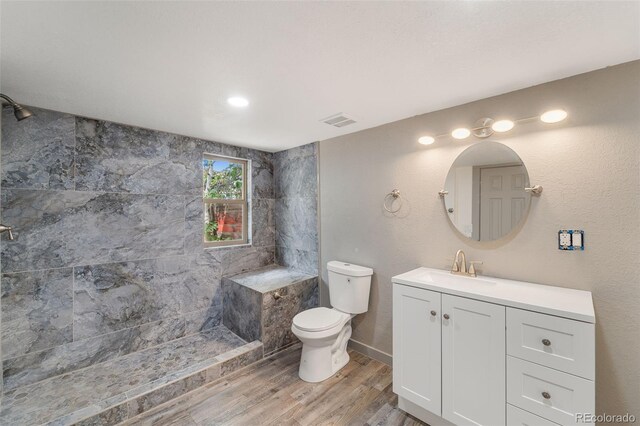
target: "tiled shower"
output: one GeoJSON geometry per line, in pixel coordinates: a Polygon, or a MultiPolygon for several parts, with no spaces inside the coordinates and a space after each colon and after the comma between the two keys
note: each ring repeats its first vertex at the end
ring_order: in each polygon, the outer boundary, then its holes
{"type": "MultiPolygon", "coordinates": [[[[260,340],[253,343],[234,334],[223,323],[222,278],[278,264],[302,279],[315,278],[315,292],[305,292],[303,307],[317,303],[318,245],[317,222],[317,147],[315,143],[276,154],[33,108],[35,116],[23,122],[15,121],[8,110],[2,110],[1,205],[3,222],[13,226],[15,241],[1,240],[1,338],[3,402],[0,418],[44,423],[52,420],[65,425],[99,417],[107,424],[134,415],[172,395],[214,379],[263,355],[260,340]],[[204,153],[248,159],[251,165],[249,185],[251,235],[249,246],[205,248],[203,242],[202,159],[204,153]],[[74,381],[80,389],[95,380],[77,372],[84,368],[99,375],[103,368],[148,361],[154,357],[166,357],[152,375],[129,380],[123,392],[108,390],[100,401],[73,397],[60,402],[74,407],[73,414],[58,406],[45,410],[38,406],[37,390],[74,381]],[[160,394],[150,382],[174,385],[160,394]]],[[[130,378],[139,372],[135,367],[126,373],[130,378]]],[[[99,380],[109,382],[108,375],[99,380]]]]}

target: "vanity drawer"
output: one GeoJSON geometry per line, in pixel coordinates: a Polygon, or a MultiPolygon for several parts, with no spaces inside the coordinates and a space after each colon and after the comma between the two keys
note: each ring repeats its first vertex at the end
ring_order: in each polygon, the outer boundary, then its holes
{"type": "Polygon", "coordinates": [[[507,356],[507,399],[508,403],[552,421],[564,425],[576,425],[575,414],[580,413],[593,413],[595,408],[595,382],[516,358],[507,356]]]}
{"type": "Polygon", "coordinates": [[[559,426],[555,423],[538,416],[509,404],[507,404],[507,426],[559,426]]]}
{"type": "Polygon", "coordinates": [[[592,380],[595,380],[595,328],[593,324],[507,307],[507,354],[592,380]]]}

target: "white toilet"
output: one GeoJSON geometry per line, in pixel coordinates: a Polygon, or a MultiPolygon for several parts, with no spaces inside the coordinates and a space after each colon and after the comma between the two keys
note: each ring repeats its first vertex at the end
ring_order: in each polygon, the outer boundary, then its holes
{"type": "Polygon", "coordinates": [[[323,307],[309,309],[298,314],[293,318],[292,331],[303,343],[299,374],[300,379],[309,382],[320,382],[330,377],[348,363],[349,356],[346,350],[348,341],[352,333],[351,320],[356,314],[365,313],[368,309],[372,269],[338,261],[332,261],[327,263],[331,309],[323,307]]]}

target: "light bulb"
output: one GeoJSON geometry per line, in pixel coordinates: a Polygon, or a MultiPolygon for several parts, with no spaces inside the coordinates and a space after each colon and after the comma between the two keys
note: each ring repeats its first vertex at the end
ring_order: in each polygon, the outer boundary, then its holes
{"type": "Polygon", "coordinates": [[[464,139],[470,136],[470,130],[466,128],[458,128],[454,130],[453,130],[451,134],[453,138],[458,139],[464,139]]]}
{"type": "Polygon", "coordinates": [[[419,144],[428,145],[432,144],[436,141],[435,140],[433,137],[429,136],[423,136],[418,139],[419,144]]]}
{"type": "Polygon", "coordinates": [[[541,121],[548,123],[556,123],[564,120],[568,115],[566,111],[561,109],[557,109],[555,110],[551,110],[543,113],[540,117],[541,121]]]}
{"type": "Polygon", "coordinates": [[[495,132],[506,132],[512,129],[515,125],[514,121],[504,119],[506,120],[501,120],[495,121],[491,127],[495,132]]]}
{"type": "Polygon", "coordinates": [[[247,98],[241,97],[235,96],[237,97],[231,97],[227,99],[227,102],[231,105],[235,107],[239,107],[240,108],[245,107],[249,105],[249,102],[247,98]]]}

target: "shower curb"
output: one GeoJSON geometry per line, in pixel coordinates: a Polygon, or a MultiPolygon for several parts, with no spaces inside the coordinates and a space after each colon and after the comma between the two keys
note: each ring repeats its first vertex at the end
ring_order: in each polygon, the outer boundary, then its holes
{"type": "Polygon", "coordinates": [[[106,425],[115,425],[214,381],[256,362],[263,358],[263,344],[256,340],[210,359],[199,363],[177,372],[110,398],[97,404],[86,407],[46,423],[46,425],[57,426],[77,425],[81,426],[106,425]]]}

